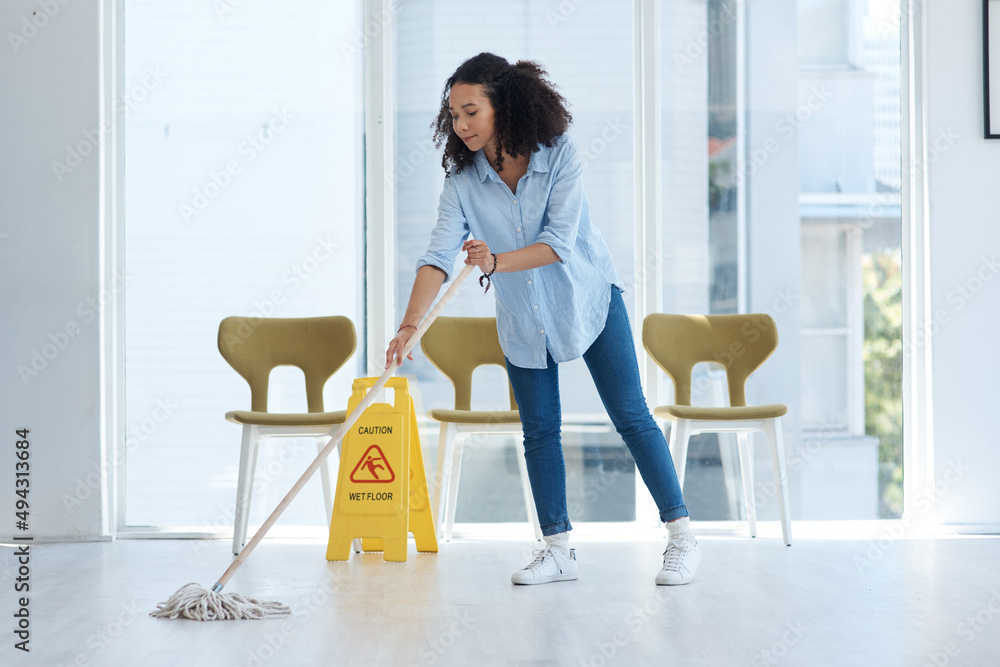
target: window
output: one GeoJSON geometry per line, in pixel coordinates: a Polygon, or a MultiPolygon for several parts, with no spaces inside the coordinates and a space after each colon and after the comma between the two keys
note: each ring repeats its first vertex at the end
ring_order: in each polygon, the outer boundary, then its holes
{"type": "MultiPolygon", "coordinates": [[[[664,310],[676,312],[785,312],[789,306],[798,309],[798,329],[780,328],[779,351],[750,382],[748,399],[761,392],[790,406],[784,434],[794,516],[798,519],[870,519],[895,517],[901,512],[900,287],[900,130],[898,1],[810,0],[798,2],[798,61],[794,72],[783,66],[788,41],[775,26],[774,47],[766,34],[741,35],[748,27],[774,24],[745,20],[749,12],[766,10],[732,0],[709,0],[706,6],[689,1],[661,4],[663,64],[663,202],[664,310]],[[763,299],[754,284],[771,275],[782,266],[794,290],[763,299]],[[770,250],[794,228],[799,234],[795,258],[770,250]],[[741,95],[744,76],[756,88],[770,91],[767,99],[755,104],[753,90],[741,95]],[[798,221],[788,220],[786,208],[770,202],[798,202],[798,221]],[[791,93],[796,105],[786,110],[778,100],[791,93]],[[784,159],[790,150],[798,151],[796,167],[784,159]],[[781,358],[783,349],[798,349],[794,359],[781,358]],[[759,202],[752,210],[741,203],[747,198],[759,202]],[[706,137],[706,144],[693,149],[696,137],[706,137]]],[[[694,519],[742,519],[742,496],[722,473],[735,463],[735,438],[706,435],[691,439],[685,494],[694,519]]],[[[757,447],[757,504],[760,517],[775,516],[768,455],[764,446],[757,447]]],[[[706,388],[695,404],[725,403],[724,374],[706,367],[695,387],[706,388]]]]}
{"type": "MultiPolygon", "coordinates": [[[[400,317],[413,280],[413,261],[424,251],[442,177],[429,132],[443,81],[464,58],[483,50],[542,61],[573,105],[575,134],[598,154],[585,173],[595,216],[631,290],[646,289],[634,280],[655,265],[662,280],[662,310],[669,312],[767,312],[778,315],[782,345],[761,374],[751,379],[750,394],[788,403],[785,434],[794,516],[803,519],[875,519],[898,515],[900,504],[899,298],[900,216],[899,52],[898,3],[885,0],[814,0],[798,3],[798,43],[790,33],[759,34],[774,22],[748,20],[749,13],[771,11],[731,0],[660,3],[660,108],[662,148],[662,246],[654,257],[632,258],[632,203],[630,62],[633,46],[628,17],[609,4],[483,3],[474,9],[457,3],[414,0],[401,7],[397,51],[397,183],[400,317]],[[851,502],[829,502],[843,488],[851,488],[851,502]],[[485,34],[472,28],[487,20],[497,29],[485,34]],[[776,255],[767,239],[778,239],[785,255],[776,255]],[[762,292],[760,283],[786,287],[762,292]]],[[[723,468],[735,462],[733,442],[707,435],[692,441],[685,492],[694,519],[741,519],[743,510],[738,487],[724,482],[723,468]]],[[[505,521],[522,517],[511,450],[483,448],[482,471],[495,470],[501,456],[511,478],[476,501],[464,498],[465,521],[492,520],[506,507],[505,521]]],[[[564,401],[593,418],[603,414],[584,369],[567,364],[564,401]]],[[[413,371],[427,401],[449,402],[450,387],[427,364],[413,371]]],[[[762,519],[777,514],[767,490],[770,465],[766,448],[758,447],[758,510],[762,519]]],[[[707,366],[697,404],[725,401],[724,377],[707,366]]],[[[472,291],[462,294],[460,309],[468,314],[493,315],[493,302],[472,291]]],[[[498,381],[481,406],[504,407],[507,393],[498,381]]],[[[594,436],[608,452],[624,451],[615,437],[594,436]]],[[[567,461],[576,456],[574,436],[567,433],[567,461]]],[[[571,504],[574,484],[588,477],[570,470],[571,504]]],[[[616,520],[636,515],[624,505],[616,520]]]]}
{"type": "Polygon", "coordinates": [[[802,219],[802,340],[801,355],[803,447],[814,452],[802,465],[802,515],[806,518],[841,518],[864,519],[898,517],[902,510],[901,309],[901,177],[899,4],[895,1],[873,0],[864,4],[862,16],[846,8],[845,15],[852,23],[849,33],[863,36],[859,70],[802,71],[799,80],[800,108],[813,111],[800,132],[800,212],[802,219]],[[839,488],[851,488],[849,498],[839,495],[836,509],[827,501],[839,488]]]}
{"type": "Polygon", "coordinates": [[[798,44],[799,64],[805,66],[845,66],[849,64],[851,52],[852,24],[852,5],[857,4],[857,0],[797,0],[798,24],[798,44]]]}
{"type": "MultiPolygon", "coordinates": [[[[485,50],[514,61],[522,59],[539,60],[570,105],[573,121],[570,129],[584,153],[584,180],[594,223],[601,232],[629,289],[633,272],[633,158],[632,15],[627,5],[609,0],[584,3],[550,3],[525,0],[470,3],[447,0],[417,0],[401,4],[396,29],[396,172],[394,176],[397,212],[397,321],[403,316],[413,282],[416,262],[427,246],[444,177],[439,151],[432,146],[430,124],[436,117],[444,82],[464,60],[485,50]]],[[[577,508],[573,520],[631,520],[635,517],[634,466],[623,444],[609,424],[584,362],[577,360],[560,366],[560,389],[567,428],[564,434],[570,506],[577,508]],[[595,428],[580,425],[597,420],[606,423],[595,428]]],[[[524,521],[524,512],[514,457],[523,455],[512,439],[493,435],[476,448],[466,445],[456,522],[524,521]]],[[[453,406],[453,390],[447,379],[419,354],[406,374],[415,379],[423,409],[453,406]]],[[[479,368],[473,393],[473,409],[508,409],[508,396],[503,370],[493,367],[479,368]]],[[[494,296],[470,287],[457,294],[448,311],[473,316],[495,316],[494,296]]],[[[420,428],[431,467],[437,440],[436,422],[427,422],[420,428]]]]}
{"type": "MultiPolygon", "coordinates": [[[[751,382],[749,394],[789,404],[784,436],[796,519],[898,517],[901,507],[900,127],[898,2],[894,0],[811,0],[798,3],[797,32],[772,28],[768,4],[717,0],[659,3],[662,242],[651,257],[635,257],[634,15],[613,1],[571,2],[411,0],[394,5],[392,78],[395,86],[395,166],[390,178],[396,206],[396,319],[402,319],[418,259],[427,245],[444,176],[431,136],[443,83],[463,60],[482,51],[541,62],[571,105],[574,134],[585,152],[585,182],[594,220],[610,247],[631,297],[649,288],[635,276],[659,275],[663,312],[768,312],[781,316],[779,352],[751,382]]],[[[132,0],[126,4],[126,88],[146,85],[144,100],[129,108],[126,127],[126,523],[131,526],[230,526],[240,429],[223,421],[225,411],[247,406],[249,391],[214,348],[218,321],[230,314],[351,316],[364,341],[361,70],[364,45],[356,6],[295,0],[278,6],[174,4],[168,8],[132,0]]],[[[623,444],[611,427],[583,362],[561,366],[569,500],[575,522],[641,520],[645,493],[623,444]]],[[[467,450],[458,522],[522,521],[514,439],[498,436],[467,450]]],[[[685,492],[694,519],[734,519],[744,516],[737,487],[725,484],[722,469],[733,462],[733,443],[709,437],[691,443],[685,492]]],[[[313,456],[311,447],[289,440],[271,453],[274,470],[254,503],[257,522],[313,456]]],[[[451,384],[420,355],[406,370],[419,414],[452,404],[451,384]]],[[[504,409],[508,399],[502,368],[480,368],[473,408],[504,409]]],[[[271,409],[302,409],[301,378],[279,369],[272,380],[271,409]]],[[[492,317],[494,299],[469,286],[449,305],[449,312],[492,317]]],[[[319,487],[314,484],[283,522],[323,524],[319,487]]],[[[760,518],[777,515],[767,490],[767,449],[756,447],[760,518]]],[[[330,404],[346,403],[351,377],[366,374],[359,352],[355,367],[326,387],[330,404]]],[[[705,368],[701,404],[725,401],[724,381],[716,369],[705,368]]],[[[430,468],[435,460],[436,425],[421,419],[421,435],[430,468]]],[[[635,299],[625,298],[636,330],[635,299]]]]}
{"type": "MultiPolygon", "coordinates": [[[[130,0],[125,3],[125,90],[149,89],[127,112],[125,135],[125,261],[127,280],[125,310],[125,511],[121,520],[129,526],[232,528],[241,428],[224,420],[226,411],[249,408],[249,386],[220,356],[216,343],[219,321],[229,315],[285,317],[343,314],[353,319],[362,341],[362,249],[360,60],[350,54],[358,21],[354,4],[296,0],[276,4],[178,2],[167,4],[130,0]]],[[[291,438],[261,448],[251,524],[261,522],[316,453],[311,441],[291,438]]],[[[269,401],[270,411],[305,411],[302,372],[281,368],[272,373],[269,401]]],[[[281,520],[290,524],[324,524],[321,489],[314,480],[281,520]]],[[[346,404],[360,354],[325,387],[328,405],[346,404]]]]}

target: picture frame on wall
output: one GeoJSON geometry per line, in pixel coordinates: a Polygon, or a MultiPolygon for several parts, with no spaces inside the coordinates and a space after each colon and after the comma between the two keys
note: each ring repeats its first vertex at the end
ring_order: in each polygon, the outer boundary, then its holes
{"type": "Polygon", "coordinates": [[[984,84],[984,131],[986,139],[1000,139],[1000,0],[983,0],[983,44],[984,58],[983,62],[984,84]]]}

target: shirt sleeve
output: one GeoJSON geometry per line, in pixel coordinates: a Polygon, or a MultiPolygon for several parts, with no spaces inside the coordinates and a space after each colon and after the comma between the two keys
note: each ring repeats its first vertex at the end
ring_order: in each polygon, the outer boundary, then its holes
{"type": "Polygon", "coordinates": [[[557,152],[558,156],[553,166],[554,172],[546,212],[547,219],[542,231],[537,238],[537,242],[549,245],[564,264],[570,260],[579,228],[584,196],[582,179],[583,165],[575,139],[568,135],[563,135],[567,138],[557,152]]]}
{"type": "Polygon", "coordinates": [[[418,271],[424,264],[439,267],[445,274],[445,283],[449,280],[455,261],[464,241],[470,234],[469,226],[458,195],[455,174],[445,179],[439,202],[437,222],[432,232],[430,243],[427,250],[417,261],[416,267],[418,271]]]}

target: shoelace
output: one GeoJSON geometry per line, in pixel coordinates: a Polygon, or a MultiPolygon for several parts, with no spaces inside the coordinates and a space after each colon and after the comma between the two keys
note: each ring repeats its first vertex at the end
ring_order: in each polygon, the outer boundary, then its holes
{"type": "Polygon", "coordinates": [[[545,548],[533,551],[534,559],[523,569],[528,570],[533,570],[542,565],[545,561],[553,556],[551,547],[547,546],[545,548]]]}
{"type": "Polygon", "coordinates": [[[664,559],[663,570],[680,572],[681,568],[681,563],[686,555],[693,545],[689,542],[671,541],[666,548],[664,555],[664,559]]]}

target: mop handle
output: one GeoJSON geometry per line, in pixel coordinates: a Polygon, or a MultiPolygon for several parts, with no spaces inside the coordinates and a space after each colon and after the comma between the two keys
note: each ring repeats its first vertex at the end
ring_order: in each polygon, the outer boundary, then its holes
{"type": "MultiPolygon", "coordinates": [[[[322,462],[339,443],[364,411],[373,403],[376,396],[396,370],[396,364],[392,362],[352,412],[347,417],[328,443],[319,453],[295,484],[278,505],[212,588],[212,592],[220,592],[235,572],[242,564],[319,467],[322,462]]],[[[404,358],[410,353],[424,333],[439,315],[453,296],[457,289],[471,271],[474,265],[466,265],[421,323],[399,354],[400,359],[404,358]]]]}

